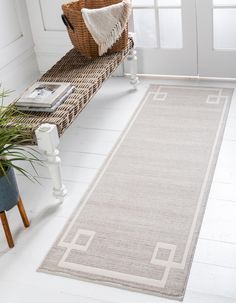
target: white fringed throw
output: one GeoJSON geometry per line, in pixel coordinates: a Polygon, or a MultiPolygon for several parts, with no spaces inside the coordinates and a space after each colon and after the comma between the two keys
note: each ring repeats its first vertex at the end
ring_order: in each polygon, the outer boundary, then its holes
{"type": "Polygon", "coordinates": [[[129,0],[125,0],[117,4],[98,9],[90,9],[84,8],[81,10],[84,21],[87,27],[93,38],[98,45],[99,49],[99,56],[103,55],[121,36],[124,30],[130,15],[131,11],[131,4],[129,0]]]}

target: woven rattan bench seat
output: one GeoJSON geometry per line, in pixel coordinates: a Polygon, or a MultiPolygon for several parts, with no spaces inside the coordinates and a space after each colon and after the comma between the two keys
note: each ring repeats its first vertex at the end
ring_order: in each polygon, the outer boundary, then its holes
{"type": "Polygon", "coordinates": [[[75,90],[62,105],[60,105],[56,111],[52,113],[46,113],[30,112],[22,117],[16,117],[15,122],[24,124],[32,130],[32,144],[36,144],[35,131],[41,124],[46,123],[53,124],[57,126],[59,136],[61,136],[74,120],[81,111],[88,103],[92,97],[99,89],[105,80],[109,78],[110,76],[125,58],[133,47],[133,40],[130,38],[128,44],[125,50],[121,52],[103,56],[96,59],[88,59],[82,56],[74,49],[71,50],[47,72],[43,75],[39,81],[52,82],[70,82],[75,86],[75,90]]]}

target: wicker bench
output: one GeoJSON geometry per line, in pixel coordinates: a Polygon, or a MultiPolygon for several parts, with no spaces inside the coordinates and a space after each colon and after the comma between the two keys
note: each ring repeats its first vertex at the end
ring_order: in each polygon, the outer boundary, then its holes
{"type": "Polygon", "coordinates": [[[129,38],[128,44],[124,51],[91,60],[82,56],[74,49],[71,50],[47,72],[41,77],[40,81],[51,82],[70,82],[75,86],[75,90],[61,106],[53,113],[40,113],[30,112],[29,115],[22,117],[16,117],[15,123],[22,123],[31,129],[32,139],[32,144],[37,145],[47,158],[47,163],[53,182],[53,195],[62,202],[66,194],[66,189],[62,182],[61,165],[61,161],[59,156],[59,152],[57,148],[59,144],[59,138],[72,123],[78,115],[89,102],[93,96],[99,89],[107,78],[108,79],[117,68],[126,58],[131,61],[131,78],[130,82],[135,88],[138,82],[137,71],[137,60],[136,53],[134,46],[133,38],[129,38]]]}

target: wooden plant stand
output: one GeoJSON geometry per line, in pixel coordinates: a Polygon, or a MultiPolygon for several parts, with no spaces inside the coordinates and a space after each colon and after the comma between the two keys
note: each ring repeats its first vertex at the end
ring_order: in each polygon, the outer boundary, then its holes
{"type": "MultiPolygon", "coordinates": [[[[0,217],[5,234],[8,244],[9,247],[12,248],[14,247],[14,243],[10,228],[8,222],[7,218],[6,213],[5,211],[1,212],[0,213],[0,217]]],[[[19,198],[17,205],[24,225],[26,228],[30,226],[30,223],[27,216],[24,208],[23,203],[21,198],[19,198]]]]}

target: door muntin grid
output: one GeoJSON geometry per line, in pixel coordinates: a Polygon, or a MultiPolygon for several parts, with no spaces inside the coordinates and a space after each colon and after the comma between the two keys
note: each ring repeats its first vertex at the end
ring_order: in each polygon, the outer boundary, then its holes
{"type": "Polygon", "coordinates": [[[183,49],[183,36],[182,13],[182,0],[133,0],[133,10],[134,28],[137,35],[137,46],[141,48],[171,49],[183,49]]]}

